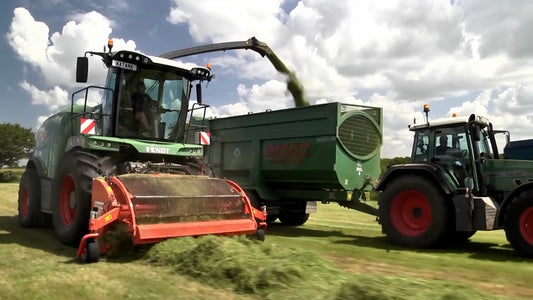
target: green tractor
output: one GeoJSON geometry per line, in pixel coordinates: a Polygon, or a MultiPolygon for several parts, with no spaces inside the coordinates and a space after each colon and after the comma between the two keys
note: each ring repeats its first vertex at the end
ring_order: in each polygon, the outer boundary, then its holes
{"type": "Polygon", "coordinates": [[[109,41],[109,52],[86,52],[84,57],[78,57],[76,77],[77,82],[87,82],[88,70],[88,54],[99,56],[108,70],[105,86],[89,86],[73,93],[70,106],[53,115],[43,122],[36,135],[36,146],[30,157],[20,183],[18,207],[20,225],[24,227],[39,227],[53,225],[58,239],[65,244],[80,245],[81,253],[89,254],[89,261],[95,261],[100,253],[109,250],[101,238],[104,231],[124,223],[135,244],[152,243],[165,238],[187,235],[216,234],[256,234],[263,239],[265,223],[253,217],[261,213],[251,207],[249,200],[237,184],[208,176],[210,172],[203,162],[204,146],[193,142],[202,131],[207,105],[202,104],[200,83],[213,79],[210,68],[198,66],[192,67],[165,58],[124,50],[111,52],[113,41],[109,41]],[[192,87],[196,87],[197,102],[189,106],[192,87]],[[247,217],[251,222],[244,222],[247,217]]]}
{"type": "MultiPolygon", "coordinates": [[[[382,230],[390,241],[398,245],[414,247],[434,247],[467,241],[477,230],[489,230],[504,229],[508,240],[515,250],[524,256],[533,258],[533,162],[528,160],[502,159],[498,150],[495,134],[506,133],[509,141],[508,131],[493,130],[492,124],[485,118],[473,114],[468,117],[455,117],[412,125],[408,128],[415,133],[410,163],[390,166],[383,175],[376,190],[380,192],[378,215],[382,230]]],[[[429,107],[425,104],[424,109],[427,118],[429,107]]]]}

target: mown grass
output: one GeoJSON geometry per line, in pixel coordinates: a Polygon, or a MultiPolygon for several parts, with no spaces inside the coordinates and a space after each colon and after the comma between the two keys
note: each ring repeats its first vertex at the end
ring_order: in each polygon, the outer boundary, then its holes
{"type": "Polygon", "coordinates": [[[105,258],[96,264],[84,265],[72,260],[76,250],[58,243],[51,229],[28,230],[18,227],[16,214],[17,184],[0,184],[0,286],[0,299],[25,299],[29,298],[50,299],[103,299],[122,298],[145,299],[165,298],[180,299],[528,299],[533,297],[533,287],[529,284],[533,274],[533,263],[519,257],[509,248],[502,231],[477,233],[465,246],[435,250],[414,250],[392,246],[385,241],[373,217],[339,207],[335,204],[319,205],[319,211],[302,227],[286,227],[275,222],[269,227],[266,242],[261,243],[240,238],[203,237],[169,240],[154,246],[147,250],[117,259],[105,258]]]}

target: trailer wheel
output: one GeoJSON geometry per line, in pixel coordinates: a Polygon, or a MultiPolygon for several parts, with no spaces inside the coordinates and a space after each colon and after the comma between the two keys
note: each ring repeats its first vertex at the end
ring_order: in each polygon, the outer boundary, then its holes
{"type": "Polygon", "coordinates": [[[100,248],[98,242],[95,240],[87,240],[86,243],[85,247],[85,251],[81,254],[81,258],[84,263],[95,263],[99,261],[100,255],[100,248]]]}
{"type": "Polygon", "coordinates": [[[283,225],[294,226],[298,226],[302,225],[308,220],[309,216],[309,214],[304,212],[305,211],[299,212],[287,212],[285,211],[280,213],[278,217],[280,221],[283,225]]]}
{"type": "Polygon", "coordinates": [[[391,242],[402,246],[419,247],[431,247],[443,242],[450,232],[450,209],[442,192],[430,181],[421,176],[415,175],[405,175],[395,179],[386,186],[380,198],[378,213],[383,231],[391,242]]]}
{"type": "Polygon", "coordinates": [[[278,219],[279,215],[275,214],[267,214],[266,222],[268,223],[272,223],[276,221],[278,219]]]}
{"type": "Polygon", "coordinates": [[[473,230],[475,231],[456,231],[452,232],[450,237],[449,238],[448,242],[455,245],[460,244],[466,243],[477,231],[473,230]]]}
{"type": "Polygon", "coordinates": [[[23,174],[19,185],[18,200],[18,218],[20,226],[28,228],[37,227],[41,227],[44,225],[41,213],[41,190],[38,175],[36,169],[31,168],[27,168],[23,174]]]}
{"type": "Polygon", "coordinates": [[[54,187],[55,197],[52,204],[54,229],[59,240],[63,243],[75,246],[79,244],[81,238],[88,230],[88,226],[91,204],[91,194],[92,178],[96,177],[98,168],[97,157],[89,153],[77,150],[75,150],[65,154],[57,173],[54,187]]]}
{"type": "Polygon", "coordinates": [[[533,190],[528,190],[518,195],[509,205],[505,213],[504,220],[504,227],[507,239],[517,252],[526,257],[533,257],[533,190]]]}

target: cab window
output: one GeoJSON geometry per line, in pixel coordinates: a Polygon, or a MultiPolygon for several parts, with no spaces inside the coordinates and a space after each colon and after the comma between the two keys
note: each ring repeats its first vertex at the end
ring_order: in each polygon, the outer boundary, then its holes
{"type": "Polygon", "coordinates": [[[429,134],[429,130],[426,129],[415,132],[414,144],[413,146],[412,161],[415,162],[427,162],[428,160],[428,156],[429,134]]]}

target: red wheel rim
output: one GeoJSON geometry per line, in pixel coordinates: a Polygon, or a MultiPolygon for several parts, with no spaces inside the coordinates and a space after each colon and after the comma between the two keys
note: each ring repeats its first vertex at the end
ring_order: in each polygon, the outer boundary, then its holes
{"type": "Polygon", "coordinates": [[[26,186],[23,186],[21,191],[20,202],[20,214],[25,217],[28,216],[29,212],[29,201],[30,196],[28,190],[26,186]]]}
{"type": "Polygon", "coordinates": [[[520,232],[522,236],[528,243],[533,245],[533,207],[530,207],[524,211],[525,212],[521,214],[519,221],[519,226],[520,232]]]}
{"type": "Polygon", "coordinates": [[[59,199],[59,206],[60,214],[62,218],[65,225],[71,225],[75,217],[76,199],[76,188],[74,180],[71,174],[66,175],[62,181],[59,199]]]}
{"type": "Polygon", "coordinates": [[[394,197],[390,210],[390,215],[393,226],[402,234],[408,236],[416,236],[425,232],[431,224],[432,220],[432,213],[430,204],[425,196],[417,190],[404,190],[394,197]]]}

